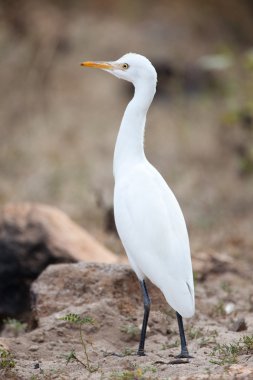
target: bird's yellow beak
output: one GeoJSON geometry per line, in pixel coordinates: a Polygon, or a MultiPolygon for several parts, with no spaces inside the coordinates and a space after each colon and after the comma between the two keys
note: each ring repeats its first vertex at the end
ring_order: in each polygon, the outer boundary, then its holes
{"type": "Polygon", "coordinates": [[[98,62],[90,61],[87,61],[83,62],[79,65],[86,67],[97,68],[101,69],[112,70],[114,68],[112,64],[105,62],[98,62]]]}

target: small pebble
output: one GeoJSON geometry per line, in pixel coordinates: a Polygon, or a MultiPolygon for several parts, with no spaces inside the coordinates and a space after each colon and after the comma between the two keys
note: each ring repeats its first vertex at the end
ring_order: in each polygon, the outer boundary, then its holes
{"type": "MultiPolygon", "coordinates": [[[[148,325],[146,330],[148,334],[150,332],[150,328],[148,325]]],[[[142,325],[141,323],[138,327],[138,328],[141,332],[142,326],[142,325]]]]}
{"type": "Polygon", "coordinates": [[[227,314],[231,314],[235,309],[235,304],[231,302],[229,303],[227,303],[224,308],[226,313],[227,314]]]}
{"type": "Polygon", "coordinates": [[[43,343],[44,341],[44,337],[41,333],[40,335],[36,335],[32,337],[32,341],[34,342],[43,343]]]}
{"type": "Polygon", "coordinates": [[[56,344],[57,343],[51,342],[48,344],[48,349],[53,350],[55,348],[56,344]]]}
{"type": "Polygon", "coordinates": [[[34,352],[38,350],[39,348],[40,347],[36,345],[32,345],[29,349],[29,351],[34,352]]]}
{"type": "Polygon", "coordinates": [[[238,319],[233,321],[229,329],[230,329],[230,331],[238,332],[247,330],[247,326],[246,322],[244,318],[238,318],[238,319]]]}

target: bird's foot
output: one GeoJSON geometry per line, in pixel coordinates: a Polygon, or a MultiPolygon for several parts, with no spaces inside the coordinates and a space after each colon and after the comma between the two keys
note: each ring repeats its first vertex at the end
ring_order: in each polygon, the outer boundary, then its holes
{"type": "Polygon", "coordinates": [[[139,349],[137,352],[137,355],[140,356],[146,356],[146,355],[143,349],[139,349]]]}
{"type": "Polygon", "coordinates": [[[182,350],[180,354],[176,356],[174,357],[176,358],[180,358],[178,359],[182,358],[189,359],[194,357],[190,355],[187,349],[186,350],[182,350]]]}

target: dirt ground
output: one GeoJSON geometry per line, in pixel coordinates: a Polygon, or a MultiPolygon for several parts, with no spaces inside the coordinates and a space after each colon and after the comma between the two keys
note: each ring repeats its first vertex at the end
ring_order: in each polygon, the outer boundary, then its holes
{"type": "Polygon", "coordinates": [[[241,272],[238,261],[231,262],[226,256],[212,255],[213,265],[206,271],[205,257],[199,263],[199,275],[203,276],[196,282],[196,312],[195,317],[185,321],[186,332],[189,350],[193,359],[178,361],[175,357],[179,352],[180,346],[175,314],[167,305],[161,293],[148,282],[152,302],[152,306],[146,343],[146,356],[138,357],[135,353],[137,348],[143,311],[139,285],[134,275],[128,266],[99,264],[65,264],[50,266],[43,273],[33,287],[33,291],[36,295],[36,314],[38,325],[33,331],[10,338],[18,330],[7,328],[2,334],[7,337],[0,340],[11,351],[16,363],[15,369],[4,370],[1,379],[69,379],[73,380],[92,379],[138,379],[253,379],[253,313],[253,292],[251,270],[246,268],[241,272]],[[72,324],[60,319],[70,313],[93,318],[96,323],[82,325],[83,336],[89,360],[89,369],[75,360],[66,361],[74,351],[77,358],[87,365],[87,360],[80,340],[78,324],[72,324]]]}
{"type": "MultiPolygon", "coordinates": [[[[179,73],[165,85],[165,94],[158,93],[148,115],[145,147],[148,159],[159,169],[175,193],[182,207],[189,230],[196,281],[196,316],[185,322],[190,351],[194,358],[184,364],[172,364],[174,355],[178,353],[178,338],[174,314],[163,309],[162,297],[152,305],[149,336],[146,344],[147,356],[140,358],[129,354],[138,346],[136,327],[141,323],[142,308],[137,281],[134,301],[128,314],[121,308],[110,289],[98,299],[83,304],[80,297],[76,304],[63,305],[63,309],[40,318],[38,327],[26,333],[5,327],[1,333],[1,342],[11,351],[16,362],[15,368],[0,372],[0,379],[113,379],[253,379],[253,284],[252,279],[253,257],[252,210],[253,169],[252,148],[253,144],[252,87],[252,39],[252,22],[248,22],[249,12],[231,5],[229,15],[226,6],[201,8],[198,2],[171,2],[170,9],[162,2],[144,12],[142,7],[124,6],[119,2],[109,11],[97,1],[95,6],[60,9],[50,1],[38,3],[25,1],[19,17],[7,12],[5,20],[0,24],[1,116],[0,139],[3,143],[0,152],[0,203],[20,201],[33,201],[53,205],[63,210],[118,256],[124,253],[116,234],[105,227],[106,216],[112,204],[113,185],[112,159],[115,140],[122,115],[129,98],[129,90],[124,83],[101,72],[82,70],[78,63],[85,59],[116,59],[128,51],[136,51],[148,56],[157,67],[163,64],[179,73]],[[75,360],[66,365],[65,356],[74,348],[78,357],[84,358],[77,328],[57,318],[70,312],[94,317],[98,324],[94,326],[83,326],[85,332],[93,342],[93,348],[87,345],[92,366],[98,366],[98,371],[91,373],[75,360]],[[232,66],[213,72],[214,80],[210,86],[196,68],[200,58],[209,54],[221,54],[232,66]],[[240,318],[245,318],[246,330],[237,332],[230,330],[240,318]],[[105,356],[105,352],[124,353],[123,357],[105,356]],[[193,85],[187,79],[195,77],[193,85]]],[[[132,298],[125,288],[119,294],[125,298],[132,298]]]]}

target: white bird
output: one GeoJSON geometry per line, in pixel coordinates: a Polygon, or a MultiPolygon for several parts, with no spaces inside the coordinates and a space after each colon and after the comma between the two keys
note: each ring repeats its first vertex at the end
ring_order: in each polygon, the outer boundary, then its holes
{"type": "Polygon", "coordinates": [[[134,86],[135,92],[124,113],[117,139],[114,155],[113,169],[115,181],[114,198],[114,209],[116,226],[130,263],[140,282],[144,301],[144,314],[139,347],[137,355],[144,355],[144,347],[150,307],[150,300],[145,282],[147,276],[163,293],[170,306],[176,311],[181,341],[181,352],[179,357],[190,358],[185,337],[182,317],[188,318],[193,316],[195,309],[193,276],[188,235],[184,218],[179,205],[173,193],[161,175],[147,160],[144,151],[144,132],[147,112],[150,106],[156,91],[157,75],[155,68],[147,58],[139,54],[129,53],[115,61],[103,62],[95,62],[87,61],[80,64],[83,66],[103,69],[117,77],[131,82],[134,86]]]}

